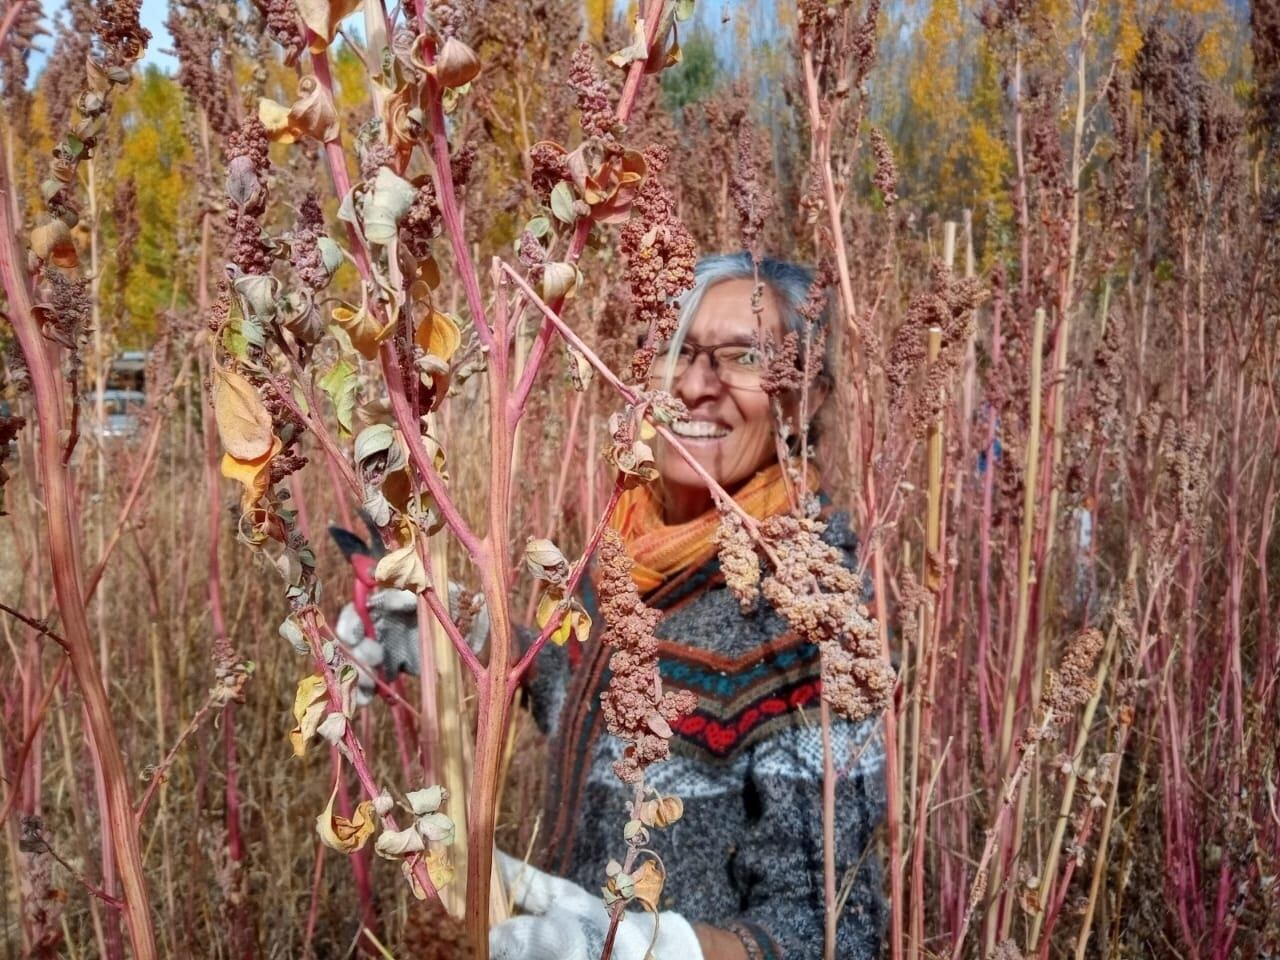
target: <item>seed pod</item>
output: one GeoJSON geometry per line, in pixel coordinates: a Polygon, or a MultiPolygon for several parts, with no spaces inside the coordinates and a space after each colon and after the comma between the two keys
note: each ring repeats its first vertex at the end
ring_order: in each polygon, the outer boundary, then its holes
{"type": "Polygon", "coordinates": [[[473,80],[480,73],[481,63],[477,54],[466,44],[454,37],[448,37],[439,52],[433,69],[436,79],[443,87],[450,88],[459,87],[473,80]]]}
{"type": "Polygon", "coordinates": [[[566,297],[572,296],[577,284],[577,270],[572,264],[565,262],[551,262],[544,266],[542,285],[542,295],[545,300],[551,301],[566,297]]]}

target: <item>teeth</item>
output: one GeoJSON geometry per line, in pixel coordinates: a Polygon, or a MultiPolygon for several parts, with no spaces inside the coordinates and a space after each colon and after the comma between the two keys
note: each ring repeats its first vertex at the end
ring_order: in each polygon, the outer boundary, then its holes
{"type": "Polygon", "coordinates": [[[704,421],[680,421],[672,424],[672,430],[677,436],[696,439],[716,439],[728,436],[729,430],[712,422],[704,421]]]}

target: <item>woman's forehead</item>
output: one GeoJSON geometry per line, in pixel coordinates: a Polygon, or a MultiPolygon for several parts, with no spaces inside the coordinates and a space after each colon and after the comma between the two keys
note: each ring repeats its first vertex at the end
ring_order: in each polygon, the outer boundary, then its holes
{"type": "MultiPolygon", "coordinates": [[[[704,293],[696,315],[688,332],[699,343],[732,342],[739,339],[748,340],[757,333],[757,316],[752,312],[751,296],[754,283],[749,277],[722,281],[711,286],[704,293]]],[[[762,296],[762,311],[758,318],[766,333],[778,336],[783,332],[783,327],[779,307],[772,289],[766,284],[762,296]]]]}

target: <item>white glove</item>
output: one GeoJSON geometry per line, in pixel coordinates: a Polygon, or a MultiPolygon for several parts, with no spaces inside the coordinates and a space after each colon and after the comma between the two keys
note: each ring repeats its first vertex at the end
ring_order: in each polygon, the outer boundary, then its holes
{"type": "Polygon", "coordinates": [[[381,665],[385,655],[384,647],[377,640],[366,636],[364,626],[353,604],[349,602],[341,609],[333,631],[346,648],[347,654],[367,669],[358,671],[354,700],[359,706],[367,705],[373,698],[376,686],[372,675],[381,665]]]}
{"type": "MultiPolygon", "coordinates": [[[[570,881],[547,874],[497,850],[496,860],[513,903],[526,914],[504,922],[489,930],[491,960],[596,960],[600,956],[611,919],[601,897],[593,895],[570,881]]],[[[622,960],[705,960],[696,935],[687,920],[676,912],[627,911],[620,922],[611,957],[622,960]]]]}

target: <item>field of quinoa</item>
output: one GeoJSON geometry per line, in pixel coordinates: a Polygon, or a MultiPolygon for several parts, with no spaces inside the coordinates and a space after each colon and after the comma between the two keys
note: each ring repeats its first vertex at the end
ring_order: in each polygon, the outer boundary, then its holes
{"type": "MultiPolygon", "coordinates": [[[[1270,0],[426,0],[0,0],[0,958],[488,958],[487,928],[509,910],[493,872],[494,848],[522,853],[538,844],[546,747],[519,684],[537,649],[592,629],[576,592],[623,490],[654,479],[651,437],[670,423],[670,397],[646,385],[698,256],[743,250],[809,264],[829,297],[831,326],[765,350],[806,368],[826,337],[837,368],[820,424],[804,424],[798,446],[856,530],[874,617],[823,647],[823,725],[834,710],[883,722],[888,810],[874,845],[891,909],[883,955],[902,958],[1280,958],[1280,119],[1280,3],[1270,0]],[[416,593],[421,674],[369,685],[333,629],[360,576],[416,593]],[[376,569],[356,569],[327,530],[331,524],[381,542],[376,569]]],[[[778,549],[761,525],[725,506],[723,541],[767,581],[778,549]]],[[[619,819],[617,857],[629,870],[643,854],[619,819]]],[[[828,867],[826,901],[831,931],[845,879],[828,867]]]]}

